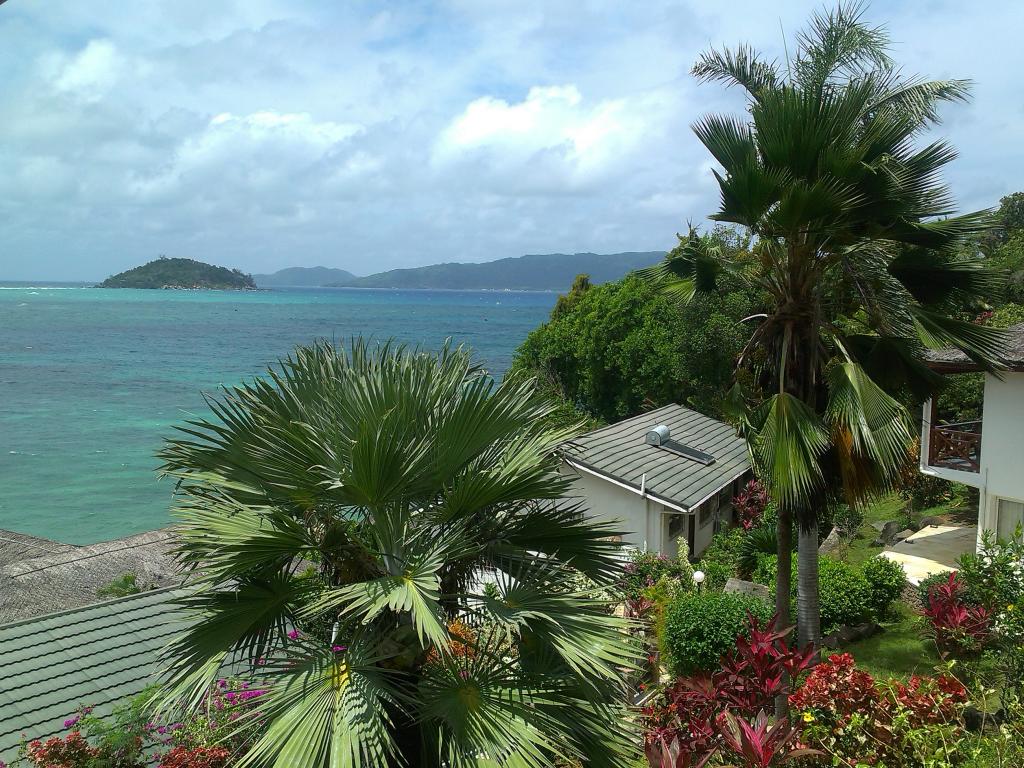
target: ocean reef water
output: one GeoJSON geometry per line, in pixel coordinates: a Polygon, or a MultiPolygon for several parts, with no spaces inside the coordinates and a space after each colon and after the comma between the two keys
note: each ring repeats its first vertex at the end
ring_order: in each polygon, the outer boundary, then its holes
{"type": "Polygon", "coordinates": [[[112,290],[62,285],[4,284],[0,286],[0,528],[76,544],[92,543],[155,528],[170,522],[171,481],[158,481],[154,454],[175,423],[208,411],[202,394],[256,376],[299,344],[325,338],[342,344],[355,335],[401,341],[437,350],[448,338],[471,347],[485,367],[499,376],[508,368],[514,349],[534,327],[546,320],[556,296],[544,292],[402,291],[344,289],[281,289],[253,292],[112,290]]]}

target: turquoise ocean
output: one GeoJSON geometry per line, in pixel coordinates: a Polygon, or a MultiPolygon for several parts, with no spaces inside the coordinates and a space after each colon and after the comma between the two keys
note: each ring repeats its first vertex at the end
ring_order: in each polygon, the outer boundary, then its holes
{"type": "Polygon", "coordinates": [[[258,375],[297,345],[324,338],[343,343],[355,336],[397,340],[436,349],[448,338],[471,347],[485,367],[499,377],[509,366],[515,348],[533,328],[546,320],[556,296],[550,293],[331,289],[279,289],[255,292],[114,290],[72,286],[0,284],[0,528],[76,544],[87,544],[149,530],[170,522],[171,481],[157,479],[155,453],[174,425],[194,414],[208,413],[202,394],[258,375]]]}

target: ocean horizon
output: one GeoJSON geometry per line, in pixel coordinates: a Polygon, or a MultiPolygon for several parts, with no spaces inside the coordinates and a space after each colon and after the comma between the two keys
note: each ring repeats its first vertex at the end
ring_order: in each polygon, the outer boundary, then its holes
{"type": "Polygon", "coordinates": [[[477,359],[497,377],[507,371],[516,347],[534,327],[547,320],[556,292],[345,288],[278,288],[242,291],[101,289],[85,282],[5,281],[0,282],[0,449],[0,528],[74,544],[94,543],[156,528],[171,522],[172,482],[158,480],[155,453],[177,423],[208,412],[203,395],[257,376],[296,347],[322,338],[345,344],[355,336],[398,341],[437,350],[447,340],[472,347],[477,359]]]}

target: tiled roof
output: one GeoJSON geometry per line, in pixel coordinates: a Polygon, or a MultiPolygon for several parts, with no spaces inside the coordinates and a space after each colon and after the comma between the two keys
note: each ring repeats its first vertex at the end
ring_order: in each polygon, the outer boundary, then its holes
{"type": "Polygon", "coordinates": [[[75,546],[61,543],[47,539],[22,534],[12,531],[0,529],[0,566],[6,566],[15,562],[27,559],[74,550],[75,546]]]}
{"type": "Polygon", "coordinates": [[[565,456],[569,462],[639,490],[642,483],[648,494],[687,509],[691,509],[750,469],[746,444],[730,425],[676,404],[672,404],[583,435],[564,446],[565,456]],[[673,441],[715,456],[715,461],[707,466],[657,446],[645,444],[646,433],[654,427],[663,424],[669,427],[673,441]]]}
{"type": "MultiPolygon", "coordinates": [[[[960,350],[955,348],[946,348],[937,350],[927,350],[924,355],[925,359],[933,369],[952,372],[980,370],[979,366],[960,350]]],[[[1007,343],[1004,353],[1005,362],[1010,370],[1019,371],[1024,369],[1024,323],[1009,327],[1006,331],[1007,343]]]]}
{"type": "Polygon", "coordinates": [[[63,723],[81,705],[95,706],[98,714],[108,713],[113,705],[141,692],[155,678],[160,650],[181,628],[173,601],[182,591],[163,589],[0,626],[0,760],[10,763],[16,756],[22,738],[45,738],[62,732],[63,723]]]}

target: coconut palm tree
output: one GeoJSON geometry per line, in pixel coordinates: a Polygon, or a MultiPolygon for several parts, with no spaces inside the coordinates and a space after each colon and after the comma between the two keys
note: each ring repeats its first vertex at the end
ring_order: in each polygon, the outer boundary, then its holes
{"type": "MultiPolygon", "coordinates": [[[[260,729],[241,766],[515,766],[545,768],[558,759],[598,766],[623,766],[633,749],[619,679],[634,657],[623,624],[593,592],[619,577],[615,531],[585,518],[580,510],[561,501],[570,483],[560,472],[556,448],[570,433],[545,426],[554,405],[536,394],[533,381],[507,380],[497,385],[459,348],[434,354],[357,342],[348,354],[325,343],[299,349],[268,376],[211,397],[212,418],[190,420],[161,452],[164,471],[178,480],[179,558],[190,568],[193,591],[182,603],[192,622],[168,648],[164,706],[194,706],[226,665],[250,667],[265,695],[259,698],[260,729]]],[[[243,716],[238,728],[255,727],[243,716]]]]}
{"type": "Polygon", "coordinates": [[[998,366],[1002,347],[999,334],[954,316],[974,299],[997,292],[1001,277],[985,270],[963,245],[988,226],[985,212],[956,216],[950,194],[937,177],[956,152],[941,140],[918,146],[922,130],[936,122],[938,104],[966,98],[966,81],[928,81],[904,76],[888,56],[885,30],[865,24],[859,6],[841,6],[831,13],[814,15],[809,28],[798,36],[794,58],[784,67],[747,48],[704,54],[693,69],[699,79],[743,87],[749,112],[743,116],[709,115],[695,123],[694,132],[722,168],[715,171],[722,201],[712,220],[742,225],[753,235],[754,268],[692,231],[662,263],[647,272],[683,299],[740,280],[764,299],[765,313],[751,319],[752,332],[736,367],[753,371],[759,391],[732,392],[756,469],[780,505],[778,611],[789,616],[791,520],[798,523],[798,626],[801,643],[820,641],[817,553],[819,513],[833,496],[855,504],[892,485],[907,461],[912,439],[906,401],[927,396],[939,383],[920,360],[924,347],[957,346],[987,368],[998,366]]]}

